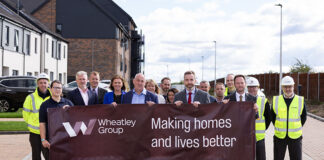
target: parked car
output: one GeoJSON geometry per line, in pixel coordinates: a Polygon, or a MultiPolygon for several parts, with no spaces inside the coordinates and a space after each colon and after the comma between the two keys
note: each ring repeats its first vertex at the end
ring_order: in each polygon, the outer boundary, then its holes
{"type": "Polygon", "coordinates": [[[107,84],[109,86],[111,84],[111,80],[102,80],[99,82],[107,84]]]}
{"type": "Polygon", "coordinates": [[[16,111],[20,108],[22,108],[26,97],[30,94],[34,92],[37,85],[36,82],[36,77],[30,76],[8,76],[6,77],[0,77],[0,112],[16,111]]]}

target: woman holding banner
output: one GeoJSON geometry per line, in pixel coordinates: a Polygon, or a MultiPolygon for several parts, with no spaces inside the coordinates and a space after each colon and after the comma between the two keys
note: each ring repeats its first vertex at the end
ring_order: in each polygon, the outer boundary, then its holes
{"type": "Polygon", "coordinates": [[[111,83],[110,88],[112,91],[105,94],[104,99],[103,105],[104,104],[113,104],[115,107],[117,104],[121,104],[123,97],[125,93],[125,82],[123,78],[119,75],[115,75],[111,80],[111,83]]]}

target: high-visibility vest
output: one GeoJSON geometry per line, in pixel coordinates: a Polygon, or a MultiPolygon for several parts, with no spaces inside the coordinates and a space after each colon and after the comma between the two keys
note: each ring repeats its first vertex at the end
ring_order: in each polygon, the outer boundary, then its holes
{"type": "Polygon", "coordinates": [[[228,94],[228,87],[225,88],[224,96],[226,97],[228,94]]]}
{"type": "Polygon", "coordinates": [[[256,119],[255,128],[256,137],[257,141],[259,141],[265,138],[265,129],[266,131],[265,117],[263,116],[265,111],[265,106],[268,100],[266,99],[268,98],[258,96],[257,99],[258,111],[259,117],[260,118],[256,119]]]}
{"type": "Polygon", "coordinates": [[[283,95],[279,95],[281,96],[275,96],[273,99],[273,109],[276,115],[275,126],[275,135],[277,138],[284,139],[286,136],[288,130],[288,137],[292,139],[296,139],[300,137],[302,135],[302,131],[301,116],[304,105],[304,97],[295,95],[289,107],[289,112],[287,115],[287,106],[283,97],[283,95]],[[288,121],[288,126],[287,124],[288,121]]]}
{"type": "MultiPolygon", "coordinates": [[[[50,96],[46,97],[45,99],[41,98],[38,94],[38,88],[36,88],[35,92],[27,96],[24,103],[23,108],[23,117],[25,121],[30,132],[37,134],[40,134],[39,127],[39,110],[42,103],[50,98],[50,96]]],[[[49,90],[48,90],[49,92],[51,91],[49,90]]]]}

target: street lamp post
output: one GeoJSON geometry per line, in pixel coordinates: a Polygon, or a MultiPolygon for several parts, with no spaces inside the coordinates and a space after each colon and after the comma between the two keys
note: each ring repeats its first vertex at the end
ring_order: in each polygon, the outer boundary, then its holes
{"type": "Polygon", "coordinates": [[[275,6],[279,6],[281,10],[280,15],[280,71],[279,86],[279,95],[281,95],[281,87],[282,71],[282,4],[278,3],[280,4],[276,4],[275,6]]]}
{"type": "Polygon", "coordinates": [[[216,41],[212,41],[215,43],[215,62],[214,75],[214,96],[216,96],[215,88],[216,84],[216,41]]]}
{"type": "Polygon", "coordinates": [[[202,56],[202,80],[204,80],[203,71],[204,73],[204,63],[203,65],[204,61],[204,56],[202,56]]]}

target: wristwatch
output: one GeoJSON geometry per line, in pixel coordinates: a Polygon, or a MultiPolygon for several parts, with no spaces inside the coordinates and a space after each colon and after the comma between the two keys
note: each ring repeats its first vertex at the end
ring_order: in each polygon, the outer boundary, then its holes
{"type": "Polygon", "coordinates": [[[45,141],[47,139],[41,139],[41,142],[45,141]]]}

